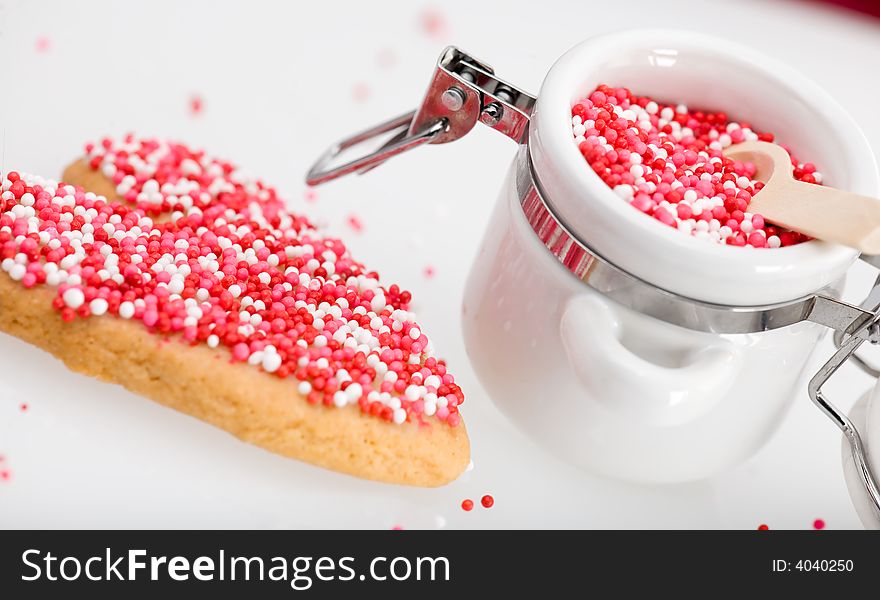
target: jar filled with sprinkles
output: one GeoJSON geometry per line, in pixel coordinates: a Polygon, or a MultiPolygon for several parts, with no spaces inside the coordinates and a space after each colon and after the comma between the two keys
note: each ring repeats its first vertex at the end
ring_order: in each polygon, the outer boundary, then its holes
{"type": "Polygon", "coordinates": [[[416,110],[338,143],[317,162],[307,177],[312,184],[368,169],[417,146],[455,141],[480,123],[513,139],[519,145],[467,280],[463,304],[463,332],[468,353],[482,384],[499,408],[527,435],[565,460],[602,475],[643,483],[673,483],[712,476],[752,456],[775,431],[804,378],[808,361],[820,338],[833,329],[839,350],[809,384],[810,397],[845,432],[861,487],[880,524],[880,496],[857,430],[822,394],[822,385],[865,341],[880,342],[880,291],[858,306],[839,300],[844,278],[860,252],[775,224],[751,206],[764,187],[755,164],[727,157],[726,149],[744,142],[773,142],[788,151],[794,180],[874,197],[880,195],[880,179],[872,152],[857,125],[826,91],[793,69],[750,48],[700,33],[651,29],[618,32],[589,39],[568,51],[550,68],[536,97],[497,76],[489,65],[452,46],[441,55],[421,105],[416,110]],[[344,162],[339,155],[382,133],[392,137],[381,149],[344,162]]]}

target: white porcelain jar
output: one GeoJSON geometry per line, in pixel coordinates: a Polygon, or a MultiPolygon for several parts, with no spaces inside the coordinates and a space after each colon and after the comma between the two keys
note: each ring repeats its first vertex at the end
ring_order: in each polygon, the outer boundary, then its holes
{"type": "Polygon", "coordinates": [[[601,474],[641,482],[677,482],[707,477],[755,453],[780,422],[814,346],[829,327],[840,333],[840,349],[810,382],[810,397],[844,432],[870,505],[880,514],[880,493],[855,428],[821,393],[821,385],[865,340],[880,341],[880,286],[860,308],[832,298],[857,255],[854,250],[816,241],[768,251],[719,245],[687,236],[630,207],[599,179],[577,150],[571,130],[571,106],[601,83],[629,87],[638,94],[726,112],[773,134],[819,166],[827,184],[867,195],[880,194],[877,168],[868,145],[855,123],[821,88],[777,61],[722,39],[685,31],[631,30],[595,37],[571,49],[549,71],[537,99],[496,76],[491,66],[452,46],[441,54],[422,102],[416,110],[349,137],[328,149],[306,176],[311,185],[375,167],[391,157],[421,145],[454,142],[481,123],[519,142],[519,151],[509,171],[467,283],[463,307],[464,339],[476,372],[496,404],[527,434],[565,459],[601,474]],[[384,145],[334,167],[341,155],[387,134],[384,145]]]}
{"type": "Polygon", "coordinates": [[[676,482],[708,477],[750,456],[761,447],[781,421],[814,347],[827,328],[805,321],[771,331],[743,334],[716,334],[685,329],[626,308],[580,282],[547,248],[525,216],[518,181],[531,166],[556,217],[597,255],[646,283],[693,300],[732,306],[755,306],[794,300],[824,288],[837,289],[857,252],[818,241],[772,250],[753,250],[714,244],[684,235],[633,209],[614,194],[586,164],[571,137],[570,107],[601,83],[629,87],[639,94],[727,112],[770,132],[818,165],[830,185],[868,195],[880,194],[876,164],[866,140],[855,123],[825,91],[781,63],[743,47],[712,37],[660,29],[616,33],[587,40],[562,56],[545,77],[531,120],[527,143],[511,166],[467,283],[463,306],[463,327],[466,347],[480,380],[498,407],[528,435],[566,460],[605,475],[641,482],[676,482]]]}

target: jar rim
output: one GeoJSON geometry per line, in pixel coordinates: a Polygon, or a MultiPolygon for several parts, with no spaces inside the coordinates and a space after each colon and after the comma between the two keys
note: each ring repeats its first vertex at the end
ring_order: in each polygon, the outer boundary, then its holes
{"type": "MultiPolygon", "coordinates": [[[[680,102],[693,103],[739,115],[737,103],[769,109],[764,113],[784,125],[779,138],[819,165],[828,182],[861,194],[878,195],[880,179],[870,146],[856,123],[822,88],[792,68],[754,50],[715,36],[685,31],[650,29],[621,31],[588,39],[565,53],[548,72],[537,101],[529,132],[529,152],[552,209],[583,239],[601,255],[625,271],[665,289],[701,301],[725,304],[753,305],[787,301],[813,293],[840,279],[859,254],[855,249],[816,240],[777,249],[748,249],[709,242],[684,234],[631,207],[612,191],[584,160],[572,139],[570,115],[571,106],[600,83],[628,86],[637,93],[680,102]],[[802,127],[807,118],[813,120],[810,128],[802,127]]],[[[745,110],[750,122],[757,121],[745,110]]]]}

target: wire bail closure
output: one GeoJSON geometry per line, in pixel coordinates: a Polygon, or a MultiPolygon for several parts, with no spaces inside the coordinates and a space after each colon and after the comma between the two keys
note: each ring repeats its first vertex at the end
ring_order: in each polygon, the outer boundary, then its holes
{"type": "MultiPolygon", "coordinates": [[[[520,145],[519,169],[517,188],[524,214],[535,234],[564,267],[593,290],[630,309],[680,327],[718,334],[734,334],[770,331],[806,320],[833,329],[836,352],[811,379],[807,390],[813,402],[841,429],[849,444],[866,498],[870,501],[877,527],[880,527],[880,491],[859,433],[848,417],[827,400],[821,387],[849,359],[874,378],[880,377],[880,371],[855,354],[864,341],[880,344],[880,276],[866,300],[857,307],[820,291],[800,299],[772,305],[740,307],[711,304],[680,296],[637,278],[604,259],[556,215],[541,186],[528,152],[527,132],[536,97],[497,77],[491,66],[450,45],[441,54],[420,108],[348,137],[331,146],[311,167],[305,181],[312,187],[355,172],[361,174],[402,153],[426,144],[448,143],[465,136],[479,122],[508,136],[520,145]],[[334,166],[345,152],[384,136],[391,136],[377,149],[334,166]]],[[[871,265],[880,269],[880,256],[861,256],[871,265]]]]}
{"type": "MultiPolygon", "coordinates": [[[[823,386],[844,363],[851,358],[857,358],[854,353],[868,338],[860,333],[872,329],[876,329],[880,320],[880,312],[864,323],[840,345],[837,351],[820,369],[811,379],[808,385],[808,392],[811,399],[841,430],[849,445],[855,468],[862,486],[862,492],[869,501],[876,527],[880,527],[880,491],[877,478],[867,458],[863,442],[857,429],[848,417],[827,399],[822,390],[823,386]]],[[[875,286],[872,295],[879,289],[875,286]]]]}
{"type": "Polygon", "coordinates": [[[479,121],[520,143],[525,137],[530,117],[536,98],[513,85],[496,77],[492,67],[451,45],[445,49],[438,60],[430,84],[419,108],[344,139],[330,147],[316,162],[305,177],[308,185],[315,186],[354,172],[363,173],[397,155],[425,144],[435,144],[452,142],[467,134],[479,121]],[[344,152],[387,134],[391,134],[391,138],[378,149],[362,155],[340,165],[332,166],[344,152]]]}

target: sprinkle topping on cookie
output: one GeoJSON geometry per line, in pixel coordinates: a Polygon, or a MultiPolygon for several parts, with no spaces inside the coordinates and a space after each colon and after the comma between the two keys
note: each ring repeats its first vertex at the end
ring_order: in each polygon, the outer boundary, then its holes
{"type": "Polygon", "coordinates": [[[86,146],[85,162],[114,183],[120,202],[78,188],[13,171],[0,180],[0,265],[6,274],[27,288],[45,284],[58,288],[54,304],[65,321],[107,315],[138,321],[158,335],[178,334],[189,343],[227,348],[233,361],[246,362],[275,376],[295,378],[295,388],[309,403],[340,407],[356,403],[364,413],[395,423],[440,421],[454,427],[460,423],[459,407],[464,397],[442,360],[435,359],[429,340],[408,310],[411,294],[395,285],[382,286],[376,272],[369,272],[350,256],[342,241],[321,235],[305,218],[288,211],[274,189],[242,173],[231,164],[175,143],[129,136],[121,140],[106,139],[86,146]]]}

